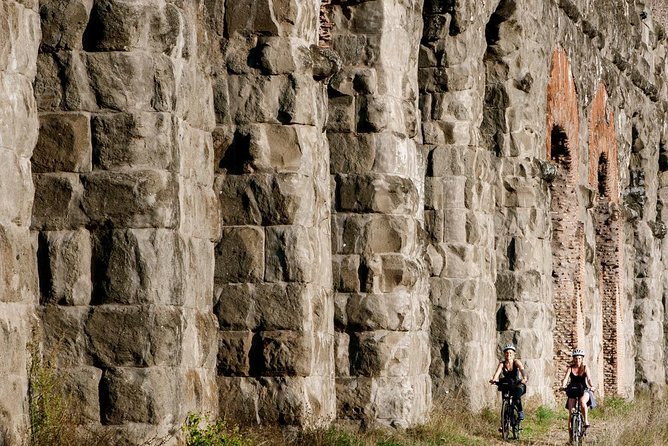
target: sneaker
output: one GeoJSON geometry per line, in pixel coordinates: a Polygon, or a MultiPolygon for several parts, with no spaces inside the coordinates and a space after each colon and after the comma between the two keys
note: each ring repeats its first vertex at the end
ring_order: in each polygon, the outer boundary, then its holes
{"type": "Polygon", "coordinates": [[[520,411],[519,413],[519,417],[520,421],[524,420],[525,419],[525,415],[524,411],[520,411]]]}

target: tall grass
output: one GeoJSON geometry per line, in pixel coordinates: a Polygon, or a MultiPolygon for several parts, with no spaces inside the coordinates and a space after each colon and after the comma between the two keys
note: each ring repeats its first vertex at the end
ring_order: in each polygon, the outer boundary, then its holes
{"type": "Polygon", "coordinates": [[[595,444],[605,445],[632,446],[640,445],[647,446],[663,446],[668,445],[668,398],[664,395],[642,393],[637,395],[633,402],[627,402],[618,398],[607,399],[602,406],[599,414],[592,412],[595,421],[602,420],[602,430],[595,438],[595,444]]]}

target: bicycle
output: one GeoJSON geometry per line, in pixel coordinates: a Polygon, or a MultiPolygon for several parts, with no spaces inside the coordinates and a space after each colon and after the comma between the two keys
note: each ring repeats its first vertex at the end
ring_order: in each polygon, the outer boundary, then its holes
{"type": "MultiPolygon", "coordinates": [[[[570,440],[571,445],[582,446],[586,435],[586,428],[584,422],[584,418],[580,406],[579,402],[576,401],[575,406],[571,409],[570,416],[569,424],[570,428],[569,434],[570,440]]],[[[565,392],[565,388],[561,390],[565,392]]]]}
{"type": "Polygon", "coordinates": [[[520,412],[513,397],[515,385],[510,383],[496,381],[494,382],[502,393],[501,420],[501,428],[502,436],[504,441],[507,440],[512,430],[513,439],[520,440],[521,424],[520,412]]]}

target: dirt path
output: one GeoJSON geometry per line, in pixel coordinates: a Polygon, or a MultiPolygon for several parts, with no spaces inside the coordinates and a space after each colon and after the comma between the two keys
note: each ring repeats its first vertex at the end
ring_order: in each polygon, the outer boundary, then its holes
{"type": "MultiPolygon", "coordinates": [[[[556,423],[549,431],[542,435],[540,439],[525,440],[523,439],[519,441],[511,440],[506,442],[500,441],[490,444],[490,446],[526,445],[539,446],[565,446],[569,445],[569,441],[567,428],[565,422],[561,423],[556,423]]],[[[605,421],[596,420],[588,430],[584,444],[587,445],[602,445],[598,438],[604,430],[604,426],[607,426],[605,421]]]]}

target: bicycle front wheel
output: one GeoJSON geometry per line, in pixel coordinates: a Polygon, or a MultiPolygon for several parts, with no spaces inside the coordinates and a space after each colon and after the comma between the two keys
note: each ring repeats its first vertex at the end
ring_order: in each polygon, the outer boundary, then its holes
{"type": "Polygon", "coordinates": [[[578,446],[582,446],[582,441],[583,425],[581,416],[578,412],[572,416],[571,444],[578,446]]]}
{"type": "Polygon", "coordinates": [[[510,429],[510,424],[512,407],[510,403],[507,399],[504,399],[502,404],[501,413],[501,418],[502,436],[504,441],[508,440],[510,429]]]}

